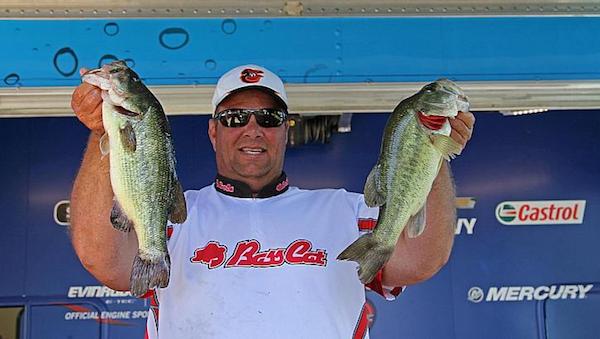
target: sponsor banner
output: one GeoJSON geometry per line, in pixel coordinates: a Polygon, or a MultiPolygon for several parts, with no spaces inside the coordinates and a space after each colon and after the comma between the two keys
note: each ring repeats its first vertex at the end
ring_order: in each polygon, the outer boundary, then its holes
{"type": "Polygon", "coordinates": [[[456,197],[455,200],[455,207],[458,209],[474,209],[474,208],[476,204],[476,199],[473,197],[456,197]]]}
{"type": "MultiPolygon", "coordinates": [[[[475,225],[478,219],[473,217],[471,218],[457,218],[457,221],[455,231],[455,235],[466,234],[471,236],[474,232],[475,225]]],[[[457,209],[474,209],[476,204],[476,199],[473,197],[455,197],[455,205],[457,209]]]]}
{"type": "Polygon", "coordinates": [[[496,212],[496,217],[499,222],[505,225],[538,225],[561,224],[582,224],[585,210],[586,200],[545,200],[543,201],[504,201],[497,205],[496,212]]]}
{"type": "Polygon", "coordinates": [[[61,200],[55,204],[53,211],[53,217],[55,222],[59,225],[64,226],[68,226],[70,223],[70,201],[68,200],[61,200]]]}
{"type": "Polygon", "coordinates": [[[113,290],[108,287],[104,286],[70,286],[67,295],[68,298],[95,298],[118,297],[131,297],[131,293],[128,291],[123,292],[113,290]]]}
{"type": "Polygon", "coordinates": [[[487,291],[477,286],[471,287],[468,291],[467,296],[468,300],[474,303],[489,302],[494,302],[537,301],[549,299],[551,300],[566,299],[582,299],[586,298],[587,294],[594,286],[593,284],[568,284],[563,285],[535,286],[495,286],[489,287],[487,291]]]}
{"type": "Polygon", "coordinates": [[[471,235],[473,234],[475,225],[477,221],[477,218],[459,218],[458,217],[455,231],[455,235],[459,235],[462,233],[463,229],[465,230],[467,235],[471,235]]]}
{"type": "Polygon", "coordinates": [[[90,320],[88,319],[97,320],[121,320],[138,319],[142,318],[144,319],[148,317],[148,310],[139,310],[137,311],[104,311],[100,312],[94,311],[84,311],[66,312],[64,318],[66,320],[90,320]]]}

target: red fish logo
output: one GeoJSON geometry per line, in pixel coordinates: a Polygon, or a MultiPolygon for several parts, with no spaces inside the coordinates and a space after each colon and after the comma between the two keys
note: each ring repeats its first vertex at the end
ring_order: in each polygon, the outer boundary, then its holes
{"type": "Polygon", "coordinates": [[[219,243],[214,241],[210,241],[205,247],[201,248],[195,250],[194,256],[189,259],[193,263],[202,263],[207,265],[209,269],[212,269],[221,266],[225,260],[227,248],[219,243]]]}
{"type": "Polygon", "coordinates": [[[247,83],[255,83],[259,82],[264,75],[262,74],[264,73],[262,70],[247,68],[241,72],[240,77],[241,81],[247,83]]]}

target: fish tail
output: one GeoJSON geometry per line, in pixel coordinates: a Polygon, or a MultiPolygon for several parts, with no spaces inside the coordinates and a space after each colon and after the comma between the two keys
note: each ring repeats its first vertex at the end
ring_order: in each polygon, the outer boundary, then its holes
{"type": "Polygon", "coordinates": [[[377,273],[390,258],[394,248],[381,243],[375,238],[373,232],[362,236],[347,247],[336,259],[341,260],[356,261],[359,265],[358,273],[360,281],[365,284],[371,282],[377,273]]]}
{"type": "Polygon", "coordinates": [[[141,297],[148,292],[148,290],[158,287],[163,288],[167,286],[169,282],[170,260],[168,253],[161,253],[160,255],[151,257],[138,251],[138,253],[134,260],[130,281],[130,290],[133,295],[137,297],[141,297]]]}

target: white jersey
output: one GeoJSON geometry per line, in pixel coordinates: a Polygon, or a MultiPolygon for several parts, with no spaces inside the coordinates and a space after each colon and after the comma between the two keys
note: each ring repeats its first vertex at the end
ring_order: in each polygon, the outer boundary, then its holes
{"type": "MultiPolygon", "coordinates": [[[[365,205],[362,195],[341,189],[305,190],[287,186],[287,179],[276,187],[283,192],[266,198],[243,198],[222,194],[234,188],[218,180],[216,185],[185,193],[188,211],[186,223],[169,228],[170,237],[168,244],[171,261],[170,281],[168,287],[154,291],[147,326],[147,337],[164,339],[205,338],[368,338],[367,317],[365,310],[365,286],[358,280],[356,263],[336,260],[337,255],[361,235],[357,222],[365,228],[373,228],[378,211],[365,205]]],[[[381,288],[379,280],[372,283],[374,290],[391,300],[401,289],[381,288]]]]}

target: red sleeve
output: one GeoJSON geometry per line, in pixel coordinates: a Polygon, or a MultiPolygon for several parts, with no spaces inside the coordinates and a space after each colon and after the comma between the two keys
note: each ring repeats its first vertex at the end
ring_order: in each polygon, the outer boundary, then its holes
{"type": "Polygon", "coordinates": [[[382,283],[383,267],[376,275],[374,279],[369,283],[365,285],[367,289],[377,293],[383,297],[387,300],[393,300],[403,291],[405,287],[403,286],[392,287],[383,285],[382,283]]]}
{"type": "Polygon", "coordinates": [[[149,298],[154,296],[154,290],[148,290],[145,294],[138,298],[143,299],[149,298]]]}

